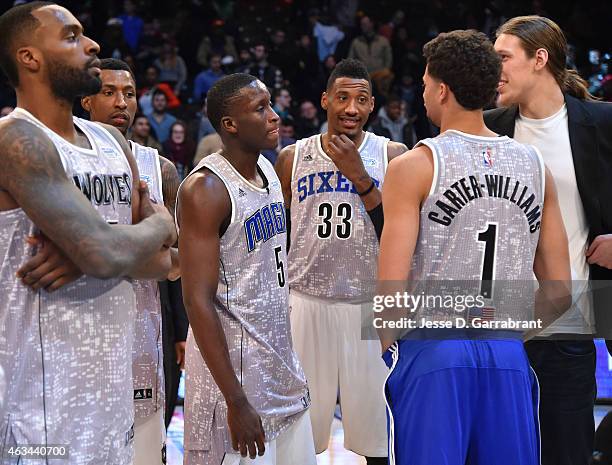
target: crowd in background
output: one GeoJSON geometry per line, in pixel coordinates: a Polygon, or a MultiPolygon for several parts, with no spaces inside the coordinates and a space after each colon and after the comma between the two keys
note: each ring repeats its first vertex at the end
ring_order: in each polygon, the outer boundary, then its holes
{"type": "MultiPolygon", "coordinates": [[[[358,58],[365,63],[371,75],[376,106],[368,124],[369,130],[412,147],[417,140],[435,134],[436,130],[426,118],[421,95],[421,82],[424,66],[421,50],[424,43],[443,31],[468,28],[481,30],[493,39],[498,26],[511,16],[530,14],[545,15],[558,22],[566,32],[571,45],[568,66],[578,70],[589,81],[591,93],[612,102],[612,74],[609,70],[611,39],[603,34],[612,17],[612,2],[543,1],[463,0],[458,1],[430,0],[189,0],[166,2],[151,0],[57,1],[73,11],[89,35],[101,45],[100,58],[112,57],[127,61],[137,76],[139,111],[132,129],[132,138],[142,144],[155,147],[175,163],[182,177],[203,157],[220,149],[221,141],[206,116],[206,93],[216,80],[230,72],[246,72],[258,77],[269,87],[275,111],[282,117],[278,149],[263,154],[273,162],[279,150],[299,139],[325,130],[325,115],[320,106],[320,98],[329,75],[337,62],[346,57],[358,58]]],[[[0,116],[10,112],[14,104],[14,93],[3,81],[0,85],[0,116]]],[[[77,103],[75,113],[86,116],[77,103]]]]}

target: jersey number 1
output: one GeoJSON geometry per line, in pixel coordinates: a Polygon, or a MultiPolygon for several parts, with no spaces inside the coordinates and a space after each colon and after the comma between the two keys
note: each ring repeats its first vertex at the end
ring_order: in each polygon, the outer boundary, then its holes
{"type": "Polygon", "coordinates": [[[491,299],[492,295],[495,264],[496,241],[497,237],[497,223],[487,223],[487,228],[483,231],[479,231],[478,237],[478,241],[485,242],[485,248],[482,267],[480,293],[484,298],[491,299]]]}

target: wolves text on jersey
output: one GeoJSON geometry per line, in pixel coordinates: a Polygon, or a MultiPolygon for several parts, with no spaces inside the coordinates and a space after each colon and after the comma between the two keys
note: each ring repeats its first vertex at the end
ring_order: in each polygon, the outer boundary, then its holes
{"type": "Polygon", "coordinates": [[[78,174],[73,176],[74,183],[93,204],[98,206],[103,205],[110,205],[116,198],[117,204],[131,205],[131,177],[128,173],[116,174],[104,174],[100,175],[87,172],[88,173],[78,174]]]}

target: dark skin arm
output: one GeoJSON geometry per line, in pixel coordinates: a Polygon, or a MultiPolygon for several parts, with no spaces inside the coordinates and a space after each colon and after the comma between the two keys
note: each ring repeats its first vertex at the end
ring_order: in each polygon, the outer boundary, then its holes
{"type": "MultiPolygon", "coordinates": [[[[35,290],[42,288],[50,293],[80,278],[84,274],[72,261],[65,256],[59,248],[43,235],[28,238],[28,242],[37,249],[36,254],[18,270],[18,275],[24,284],[35,290]]],[[[167,159],[160,157],[162,177],[162,187],[165,205],[173,218],[177,192],[180,181],[174,165],[167,159]]],[[[164,271],[168,265],[168,255],[167,248],[164,248],[137,272],[137,277],[149,274],[155,276],[164,271]],[[149,268],[146,272],[142,271],[148,266],[149,268]]],[[[173,268],[167,276],[171,279],[178,279],[180,272],[178,268],[178,250],[170,249],[173,268]]],[[[126,156],[135,175],[134,170],[139,168],[135,164],[135,159],[130,151],[126,156]]],[[[121,134],[110,126],[104,125],[116,137],[121,134]]],[[[139,195],[133,197],[138,197],[137,202],[141,199],[139,195]]],[[[126,149],[122,143],[122,149],[126,149]]],[[[133,217],[138,219],[139,215],[133,217]]]]}
{"type": "MultiPolygon", "coordinates": [[[[159,249],[157,253],[133,268],[129,276],[133,278],[144,279],[165,279],[171,268],[171,259],[169,247],[165,246],[159,249]]],[[[118,129],[110,125],[98,123],[110,132],[120,145],[132,170],[132,181],[134,186],[140,185],[140,178],[138,166],[135,158],[127,141],[118,129]]],[[[139,206],[140,200],[138,195],[134,195],[136,191],[133,187],[132,202],[132,221],[134,225],[141,221],[142,217],[139,206]]]]}
{"type": "MultiPolygon", "coordinates": [[[[159,160],[160,160],[162,184],[162,191],[165,205],[171,215],[174,218],[176,206],[177,192],[181,181],[175,166],[171,161],[160,155],[159,160]]],[[[171,261],[172,266],[170,271],[168,274],[167,279],[174,281],[180,278],[180,271],[178,250],[176,246],[170,249],[171,261]]]]}
{"type": "Polygon", "coordinates": [[[228,224],[231,214],[231,203],[228,192],[222,182],[211,172],[204,170],[191,176],[183,185],[178,195],[180,233],[179,240],[179,250],[180,260],[183,267],[182,279],[183,297],[195,339],[206,364],[225,399],[228,409],[228,424],[230,429],[233,449],[240,451],[242,456],[255,458],[256,454],[263,455],[265,436],[259,415],[250,404],[232,366],[226,338],[214,304],[219,278],[220,236],[224,226],[228,224]]]}
{"type": "Polygon", "coordinates": [[[100,278],[107,278],[129,275],[142,262],[166,245],[173,243],[175,239],[168,216],[157,211],[149,201],[146,189],[142,191],[143,202],[138,201],[142,222],[136,226],[108,225],[67,177],[56,149],[44,133],[29,122],[14,119],[0,123],[0,164],[4,167],[0,172],[0,188],[6,191],[48,238],[53,242],[86,274],[100,278]]]}

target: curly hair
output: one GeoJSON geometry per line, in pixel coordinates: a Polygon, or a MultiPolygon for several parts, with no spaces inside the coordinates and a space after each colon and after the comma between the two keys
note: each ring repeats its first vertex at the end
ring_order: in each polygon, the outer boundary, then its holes
{"type": "Polygon", "coordinates": [[[471,110],[481,109],[490,105],[494,100],[502,69],[501,59],[494,49],[492,44],[485,34],[472,30],[458,30],[440,34],[435,38],[424,45],[423,52],[427,62],[427,71],[429,75],[443,82],[449,86],[459,104],[466,109],[471,110]]]}

